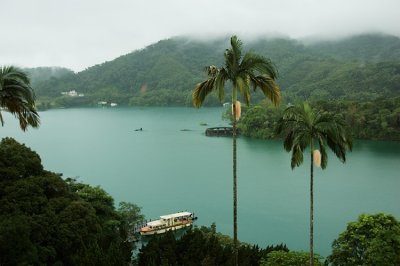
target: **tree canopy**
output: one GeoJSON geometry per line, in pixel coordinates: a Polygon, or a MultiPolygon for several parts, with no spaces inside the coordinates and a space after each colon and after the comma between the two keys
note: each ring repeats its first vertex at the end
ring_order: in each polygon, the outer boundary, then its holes
{"type": "Polygon", "coordinates": [[[329,262],[335,266],[360,265],[365,266],[370,265],[391,266],[400,265],[400,223],[394,216],[387,214],[380,213],[376,214],[363,214],[359,216],[357,221],[348,223],[346,230],[332,243],[332,253],[328,258],[329,262]]]}
{"type": "MultiPolygon", "coordinates": [[[[209,266],[224,265],[228,266],[233,264],[233,239],[228,236],[216,232],[215,223],[209,229],[208,227],[194,228],[185,232],[183,236],[177,239],[173,233],[171,232],[151,238],[146,246],[142,247],[138,256],[138,264],[145,266],[172,265],[176,266],[181,265],[194,266],[200,265],[209,266]]],[[[242,242],[239,247],[239,265],[258,266],[262,258],[266,257],[271,252],[280,250],[288,253],[289,249],[283,244],[268,246],[264,249],[254,245],[250,245],[242,242]]]]}
{"type": "Polygon", "coordinates": [[[39,155],[24,145],[10,138],[5,138],[0,143],[0,265],[128,265],[131,260],[132,243],[128,241],[129,231],[126,225],[142,219],[139,208],[133,204],[124,203],[125,208],[120,212],[115,209],[112,197],[100,187],[93,187],[69,178],[64,180],[57,174],[44,170],[39,155]]]}
{"type": "MultiPolygon", "coordinates": [[[[284,251],[279,250],[277,251],[273,251],[268,254],[267,254],[266,258],[263,258],[260,264],[260,266],[302,266],[309,265],[309,260],[310,256],[309,253],[305,252],[297,251],[288,251],[290,252],[284,251]]],[[[322,258],[318,255],[314,255],[314,265],[318,266],[322,266],[324,265],[321,261],[322,258]]]]}
{"type": "MultiPolygon", "coordinates": [[[[311,106],[319,110],[334,113],[345,118],[347,124],[351,125],[352,133],[353,137],[357,139],[392,140],[400,141],[400,97],[394,97],[392,98],[380,98],[372,101],[362,102],[342,100],[332,101],[326,101],[322,100],[309,102],[311,106]]],[[[241,134],[245,136],[263,139],[270,139],[280,137],[275,134],[274,129],[279,119],[283,114],[284,107],[276,108],[264,101],[259,104],[250,106],[251,107],[242,109],[242,116],[238,123],[241,134]]],[[[224,119],[230,120],[230,111],[224,115],[224,119]]]]}

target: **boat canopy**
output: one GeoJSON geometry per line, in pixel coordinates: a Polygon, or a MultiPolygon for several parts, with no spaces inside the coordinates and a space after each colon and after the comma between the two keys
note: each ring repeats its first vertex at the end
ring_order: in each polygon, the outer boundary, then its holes
{"type": "Polygon", "coordinates": [[[175,218],[183,217],[187,217],[192,215],[192,213],[188,212],[181,212],[177,213],[171,214],[160,216],[161,219],[166,219],[164,220],[168,219],[175,218]]]}
{"type": "Polygon", "coordinates": [[[161,220],[154,220],[156,221],[151,221],[147,223],[147,226],[152,226],[152,227],[156,226],[160,226],[164,224],[161,220]]]}

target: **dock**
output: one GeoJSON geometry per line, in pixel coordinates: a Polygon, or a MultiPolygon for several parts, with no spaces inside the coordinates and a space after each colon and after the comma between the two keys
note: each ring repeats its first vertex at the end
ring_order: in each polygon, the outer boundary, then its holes
{"type": "MultiPolygon", "coordinates": [[[[211,128],[207,128],[205,132],[205,135],[208,136],[232,136],[233,134],[233,128],[231,127],[213,127],[211,128]]],[[[239,134],[239,130],[237,128],[236,132],[238,136],[239,134]]]]}

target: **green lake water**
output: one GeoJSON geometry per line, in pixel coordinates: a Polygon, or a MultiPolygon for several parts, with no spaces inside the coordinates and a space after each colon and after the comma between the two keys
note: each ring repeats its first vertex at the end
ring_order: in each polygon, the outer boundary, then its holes
{"type": "MultiPolygon", "coordinates": [[[[210,126],[224,126],[228,124],[221,120],[222,108],[98,108],[88,109],[75,109],[53,110],[40,113],[42,124],[39,129],[30,129],[25,133],[19,130],[16,119],[3,113],[6,124],[0,131],[0,137],[11,136],[38,152],[46,169],[63,173],[65,177],[78,177],[80,181],[94,185],[99,185],[114,197],[116,201],[129,201],[138,204],[147,218],[156,218],[161,215],[183,210],[193,211],[199,218],[196,223],[208,226],[215,221],[218,231],[232,235],[232,139],[224,137],[206,137],[204,133],[205,127],[199,124],[205,121],[210,126]],[[140,127],[144,131],[134,131],[140,127]]],[[[267,141],[238,138],[238,235],[240,240],[263,246],[284,243],[292,250],[307,250],[309,241],[309,159],[306,155],[304,165],[292,171],[290,167],[290,154],[284,151],[281,141],[267,141]]],[[[348,154],[347,163],[342,165],[330,152],[327,170],[315,169],[315,250],[324,256],[329,255],[332,241],[345,229],[347,223],[356,219],[360,213],[387,212],[400,218],[400,143],[371,141],[356,141],[353,152],[348,154]]]]}

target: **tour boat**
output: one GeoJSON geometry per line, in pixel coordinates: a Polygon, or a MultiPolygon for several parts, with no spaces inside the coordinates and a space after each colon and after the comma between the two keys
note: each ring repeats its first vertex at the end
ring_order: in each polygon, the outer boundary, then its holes
{"type": "Polygon", "coordinates": [[[160,216],[160,219],[148,222],[147,222],[145,226],[140,229],[140,235],[149,235],[165,233],[165,232],[173,230],[177,230],[192,225],[194,220],[196,219],[192,213],[188,212],[180,212],[176,213],[165,215],[160,216]]]}

